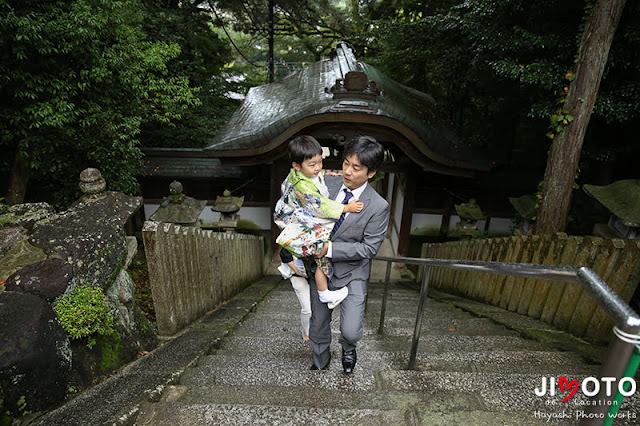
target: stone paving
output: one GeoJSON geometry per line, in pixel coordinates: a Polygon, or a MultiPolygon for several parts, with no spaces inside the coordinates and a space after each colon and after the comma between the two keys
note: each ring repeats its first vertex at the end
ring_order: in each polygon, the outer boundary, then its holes
{"type": "MultiPolygon", "coordinates": [[[[119,374],[39,420],[38,424],[232,425],[308,425],[501,425],[577,424],[576,413],[586,410],[584,397],[579,392],[569,401],[561,403],[562,395],[538,397],[533,390],[540,386],[542,377],[565,377],[578,380],[598,374],[598,366],[586,359],[580,351],[559,350],[557,344],[524,338],[524,331],[512,325],[508,328],[492,320],[489,315],[471,314],[455,306],[467,303],[467,310],[474,311],[473,302],[438,293],[427,302],[415,370],[406,370],[419,295],[414,285],[392,282],[383,336],[377,334],[383,287],[376,282],[370,284],[364,336],[358,347],[358,362],[352,375],[345,375],[342,370],[338,343],[339,317],[336,311],[333,321],[332,360],[328,371],[311,371],[311,346],[302,340],[299,331],[299,306],[290,285],[278,277],[266,277],[217,310],[207,315],[184,332],[119,374]]],[[[639,399],[632,397],[623,403],[620,413],[636,414],[639,399]]],[[[510,316],[511,325],[518,316],[501,310],[499,317],[510,316]]],[[[527,327],[550,327],[525,319],[527,327]]],[[[627,419],[613,424],[637,424],[636,419],[627,419]]]]}

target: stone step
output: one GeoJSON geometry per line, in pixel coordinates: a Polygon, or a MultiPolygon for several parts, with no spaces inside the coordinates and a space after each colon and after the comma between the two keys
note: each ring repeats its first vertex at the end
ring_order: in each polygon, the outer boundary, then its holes
{"type": "MultiPolygon", "coordinates": [[[[459,353],[471,350],[475,352],[511,351],[554,351],[555,349],[552,345],[536,341],[527,340],[514,336],[476,336],[454,335],[422,335],[418,347],[418,352],[434,354],[443,353],[459,353]]],[[[282,335],[266,337],[244,336],[230,336],[221,343],[218,349],[229,351],[240,351],[258,353],[286,353],[292,350],[293,345],[302,345],[310,350],[310,345],[306,344],[293,335],[282,335]]],[[[377,335],[373,334],[365,336],[358,344],[363,353],[369,350],[374,350],[386,352],[404,352],[409,353],[411,342],[411,336],[401,336],[377,335]]],[[[333,329],[332,347],[339,348],[338,338],[339,330],[333,329]]]]}
{"type": "MultiPolygon", "coordinates": [[[[449,425],[499,425],[579,424],[576,413],[588,410],[584,396],[577,394],[569,401],[562,403],[563,394],[539,397],[534,393],[544,377],[565,377],[578,380],[598,375],[599,366],[588,363],[575,353],[558,351],[552,344],[520,338],[516,331],[487,319],[472,315],[450,304],[433,299],[427,300],[415,370],[406,370],[418,301],[418,292],[405,287],[391,286],[383,335],[377,334],[383,289],[381,284],[370,284],[363,339],[358,343],[358,362],[352,375],[345,375],[340,364],[341,348],[339,341],[339,310],[335,311],[332,320],[331,362],[327,371],[311,371],[311,344],[301,340],[298,301],[288,282],[284,281],[235,327],[231,334],[220,341],[212,354],[200,357],[196,365],[185,371],[175,386],[169,386],[159,402],[143,404],[135,423],[140,425],[207,424],[262,424],[449,425]]],[[[625,399],[621,410],[633,414],[639,398],[625,399]]],[[[614,424],[634,424],[625,420],[614,424]]],[[[540,324],[541,329],[553,329],[540,324]]]]}
{"type": "Polygon", "coordinates": [[[476,394],[468,392],[410,392],[380,391],[374,392],[348,391],[294,387],[285,388],[277,386],[253,386],[249,389],[241,386],[172,386],[167,389],[160,403],[142,405],[136,424],[142,425],[197,424],[323,424],[389,425],[412,424],[444,424],[487,425],[508,424],[531,425],[539,424],[529,412],[487,411],[482,401],[476,394]]]}
{"type": "MultiPolygon", "coordinates": [[[[468,352],[457,354],[419,354],[416,358],[416,369],[420,371],[438,371],[496,373],[538,373],[557,377],[568,374],[590,374],[595,375],[598,371],[598,366],[586,364],[576,356],[568,354],[521,352],[479,353],[468,352]]],[[[297,350],[284,354],[249,354],[242,352],[226,352],[201,358],[196,369],[213,371],[238,368],[242,370],[268,368],[283,372],[291,370],[307,370],[312,363],[309,351],[297,350]]],[[[409,355],[402,352],[394,352],[360,351],[357,369],[374,371],[403,370],[407,368],[409,355]]],[[[332,350],[333,361],[330,366],[332,370],[341,371],[341,350],[332,350]]],[[[224,375],[226,370],[223,370],[216,375],[224,375]]]]}
{"type": "Polygon", "coordinates": [[[261,405],[217,404],[212,403],[193,405],[175,404],[154,404],[143,407],[138,415],[136,425],[170,426],[181,425],[254,425],[258,424],[269,425],[313,425],[346,424],[359,426],[372,425],[395,425],[404,424],[404,413],[398,410],[386,411],[375,409],[359,409],[309,408],[261,405]]]}
{"type": "Polygon", "coordinates": [[[460,425],[471,426],[504,425],[538,426],[544,423],[534,418],[530,412],[500,412],[476,411],[454,412],[450,410],[445,412],[424,410],[419,407],[409,409],[405,412],[397,410],[387,411],[376,409],[365,410],[325,408],[308,408],[256,405],[214,404],[206,404],[189,406],[180,404],[155,404],[142,407],[136,425],[150,425],[159,426],[220,424],[229,425],[254,425],[258,424],[277,425],[344,425],[363,426],[414,425],[418,424],[433,425],[460,425]]]}
{"type": "MultiPolygon", "coordinates": [[[[527,413],[533,418],[536,411],[548,413],[587,411],[589,407],[587,398],[579,391],[567,402],[561,400],[569,394],[558,389],[556,395],[536,396],[535,389],[540,386],[545,373],[482,373],[435,371],[382,370],[373,372],[358,369],[349,377],[332,366],[328,371],[279,371],[275,368],[251,368],[253,375],[225,365],[224,369],[211,366],[209,370],[196,368],[189,379],[181,381],[181,385],[187,385],[189,389],[211,388],[220,386],[242,388],[249,392],[262,387],[278,386],[277,392],[285,395],[294,393],[304,396],[305,403],[292,398],[286,405],[313,405],[313,398],[309,401],[308,395],[324,390],[318,395],[324,395],[331,404],[334,400],[327,396],[334,392],[352,395],[370,394],[382,399],[381,394],[388,392],[410,398],[414,393],[430,395],[455,395],[469,405],[463,407],[470,410],[502,411],[527,413]]],[[[620,409],[622,413],[633,413],[640,401],[636,395],[625,400],[620,409]]],[[[566,373],[568,380],[576,380],[580,383],[592,374],[566,373]]],[[[350,402],[350,407],[366,408],[356,400],[350,402]]],[[[264,401],[253,396],[253,401],[264,401]]],[[[268,398],[264,403],[272,405],[268,398]]]]}
{"type": "MultiPolygon", "coordinates": [[[[421,335],[434,334],[441,335],[445,334],[464,335],[516,335],[517,333],[488,319],[479,318],[457,319],[429,319],[425,318],[422,323],[421,335]]],[[[245,320],[234,328],[234,336],[254,336],[259,337],[276,335],[284,331],[293,331],[298,334],[300,326],[300,318],[299,313],[294,315],[280,316],[269,315],[268,320],[263,316],[245,320]]],[[[415,322],[415,318],[409,319],[399,318],[394,316],[385,318],[384,334],[403,336],[413,336],[415,322]]],[[[372,318],[366,317],[364,323],[365,335],[377,334],[379,318],[372,318]]],[[[337,330],[339,326],[338,315],[336,314],[332,324],[337,330]]]]}
{"type": "MultiPolygon", "coordinates": [[[[545,372],[516,374],[451,372],[413,371],[397,371],[381,371],[377,377],[380,381],[379,385],[381,389],[393,389],[397,391],[414,391],[418,389],[429,389],[435,392],[446,391],[456,391],[469,392],[479,395],[488,410],[501,410],[528,411],[532,413],[538,411],[547,412],[551,410],[568,412],[589,411],[589,400],[581,391],[577,392],[566,402],[561,401],[568,396],[569,391],[557,389],[554,396],[549,395],[537,396],[534,389],[541,387],[541,378],[546,377],[545,372]]],[[[632,396],[625,398],[620,407],[620,413],[635,414],[640,403],[640,395],[637,393],[632,396]]],[[[579,384],[587,377],[595,374],[566,374],[568,380],[577,380],[579,384]]],[[[626,424],[622,421],[614,424],[626,424]]],[[[629,424],[637,424],[636,420],[629,424]]]]}
{"type": "MultiPolygon", "coordinates": [[[[475,317],[455,307],[430,304],[426,304],[423,314],[424,320],[467,319],[475,317]]],[[[275,317],[284,317],[296,315],[300,312],[300,307],[297,300],[282,300],[277,303],[267,303],[259,305],[260,311],[260,316],[275,317]]],[[[410,306],[400,303],[388,303],[386,310],[385,317],[393,317],[404,318],[414,321],[417,311],[417,302],[415,306],[410,306]]],[[[370,302],[365,312],[366,317],[380,318],[381,306],[370,302]]],[[[334,311],[333,316],[338,316],[340,311],[337,307],[334,311]]]]}

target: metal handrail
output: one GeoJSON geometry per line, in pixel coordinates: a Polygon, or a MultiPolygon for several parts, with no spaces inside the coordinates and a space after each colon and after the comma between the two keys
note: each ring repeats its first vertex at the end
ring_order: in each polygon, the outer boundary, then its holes
{"type": "MultiPolygon", "coordinates": [[[[615,328],[635,337],[636,343],[640,338],[640,316],[591,269],[587,267],[564,266],[467,260],[401,257],[377,256],[372,260],[387,261],[384,292],[378,333],[382,334],[384,325],[391,267],[392,263],[398,263],[420,265],[424,270],[408,368],[415,369],[416,355],[420,336],[422,319],[427,294],[430,271],[432,267],[523,277],[574,283],[578,283],[615,322],[615,328]]],[[[614,333],[600,371],[602,377],[615,377],[619,383],[635,347],[634,339],[620,339],[619,333],[614,333]]],[[[603,400],[603,404],[596,404],[591,407],[595,413],[606,413],[609,407],[608,402],[614,398],[616,394],[607,396],[603,391],[595,398],[603,400]]]]}

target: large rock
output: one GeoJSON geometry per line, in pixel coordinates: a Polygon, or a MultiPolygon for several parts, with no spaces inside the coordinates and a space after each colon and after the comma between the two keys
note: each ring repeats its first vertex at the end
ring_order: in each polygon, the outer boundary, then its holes
{"type": "Polygon", "coordinates": [[[67,335],[58,321],[50,305],[41,298],[28,294],[4,291],[0,295],[0,369],[0,407],[2,414],[8,412],[14,416],[48,409],[64,400],[66,393],[69,374],[71,367],[71,352],[67,335]]]}
{"type": "Polygon", "coordinates": [[[26,230],[18,225],[13,227],[4,227],[0,228],[0,257],[4,256],[15,244],[26,237],[26,230]]]}
{"type": "Polygon", "coordinates": [[[34,245],[40,247],[49,255],[67,260],[72,266],[74,275],[80,283],[92,283],[106,288],[115,279],[117,272],[124,261],[127,250],[123,228],[128,219],[141,205],[142,197],[132,197],[116,192],[106,192],[98,198],[83,199],[68,210],[46,221],[36,224],[29,241],[34,245]]]}
{"type": "Polygon", "coordinates": [[[36,247],[29,243],[27,237],[15,243],[4,255],[5,256],[0,257],[0,280],[5,280],[12,274],[26,266],[45,259],[46,256],[42,249],[36,247]]]}
{"type": "Polygon", "coordinates": [[[32,294],[51,302],[63,294],[71,283],[73,278],[73,271],[71,265],[63,260],[62,259],[46,259],[32,264],[25,267],[11,275],[5,282],[5,287],[7,291],[14,291],[32,294]]]}
{"type": "Polygon", "coordinates": [[[18,225],[31,230],[36,223],[55,215],[55,210],[49,204],[42,202],[37,203],[31,203],[19,204],[11,206],[4,212],[0,214],[0,222],[4,223],[4,226],[10,225],[8,226],[18,225]]]}

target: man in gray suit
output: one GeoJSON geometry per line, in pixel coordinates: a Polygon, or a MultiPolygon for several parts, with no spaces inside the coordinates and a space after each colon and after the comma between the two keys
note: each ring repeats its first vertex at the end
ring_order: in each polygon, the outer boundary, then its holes
{"type": "MultiPolygon", "coordinates": [[[[333,276],[329,284],[329,289],[334,290],[347,286],[349,293],[347,297],[339,306],[341,310],[340,324],[343,368],[346,374],[351,374],[356,363],[356,344],[363,334],[363,322],[368,279],[370,268],[370,261],[377,253],[385,237],[389,216],[389,204],[368,184],[368,180],[374,176],[384,156],[384,148],[373,137],[361,136],[346,144],[343,155],[342,176],[326,176],[325,179],[331,199],[345,203],[352,198],[358,199],[365,205],[361,213],[344,213],[336,223],[329,243],[317,257],[325,255],[331,259],[333,266],[333,276]]],[[[309,334],[312,345],[314,362],[310,369],[317,370],[328,368],[330,361],[331,330],[330,326],[332,311],[327,304],[320,302],[312,273],[310,276],[312,313],[309,334]]],[[[316,262],[309,262],[309,267],[313,268],[316,262]]]]}

